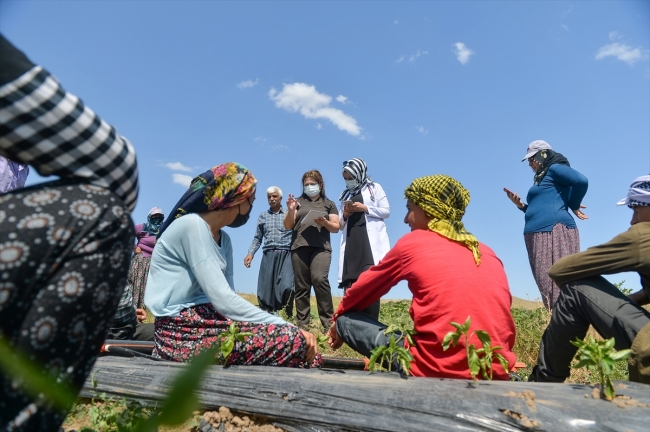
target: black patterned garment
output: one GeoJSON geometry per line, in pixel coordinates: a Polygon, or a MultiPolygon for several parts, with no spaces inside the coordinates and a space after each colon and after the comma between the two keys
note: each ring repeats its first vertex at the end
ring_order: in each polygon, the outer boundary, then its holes
{"type": "MultiPolygon", "coordinates": [[[[61,88],[56,80],[42,68],[33,64],[0,35],[0,155],[32,166],[42,175],[58,175],[61,179],[0,195],[0,337],[9,342],[10,348],[45,368],[50,376],[78,391],[91,370],[114,316],[127,278],[133,239],[133,225],[129,214],[135,205],[138,189],[136,157],[131,145],[78,99],[61,88]]],[[[41,397],[34,397],[25,392],[19,376],[9,375],[0,369],[0,430],[37,431],[56,431],[66,416],[66,409],[54,409],[41,397]]]]}

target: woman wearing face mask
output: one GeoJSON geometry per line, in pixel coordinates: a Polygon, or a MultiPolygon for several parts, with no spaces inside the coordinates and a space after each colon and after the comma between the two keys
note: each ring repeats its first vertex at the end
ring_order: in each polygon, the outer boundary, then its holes
{"type": "Polygon", "coordinates": [[[314,289],[322,328],[329,329],[333,312],[333,305],[328,275],[331,262],[331,252],[330,233],[336,233],[339,229],[338,209],[334,202],[326,198],[324,181],[319,171],[312,170],[305,173],[302,178],[303,194],[297,198],[290,194],[287,203],[288,210],[284,220],[285,229],[293,229],[291,250],[295,282],[295,298],[297,323],[302,328],[308,328],[310,319],[310,303],[311,285],[314,289]]]}
{"type": "Polygon", "coordinates": [[[581,203],[587,191],[588,181],[586,177],[570,167],[569,162],[562,154],[555,152],[549,144],[541,139],[530,143],[522,162],[528,160],[529,165],[534,172],[534,183],[527,195],[527,204],[522,203],[519,195],[505,188],[504,189],[508,197],[525,215],[524,239],[532,272],[545,306],[548,310],[552,310],[561,290],[548,275],[551,265],[564,256],[580,252],[579,233],[575,222],[569,211],[573,212],[581,221],[588,218],[580,209],[585,208],[581,203]]]}
{"type": "MultiPolygon", "coordinates": [[[[359,277],[361,273],[378,263],[390,249],[390,244],[384,220],[390,216],[390,206],[383,188],[368,176],[366,163],[362,159],[354,158],[343,163],[343,177],[347,188],[340,194],[339,201],[343,202],[339,213],[340,229],[342,233],[340,246],[338,279],[339,287],[347,291],[359,277]]],[[[379,320],[380,304],[380,299],[362,311],[375,320],[379,320]]]]}
{"type": "Polygon", "coordinates": [[[164,219],[164,213],[160,208],[154,207],[149,211],[146,223],[135,225],[136,238],[137,242],[134,248],[134,252],[128,276],[128,283],[131,288],[134,306],[138,309],[144,307],[144,293],[147,281],[147,276],[149,271],[152,252],[156,242],[156,237],[159,233],[162,224],[164,219]]]}
{"type": "Polygon", "coordinates": [[[173,213],[161,227],[158,241],[153,253],[148,283],[153,288],[145,292],[145,304],[155,316],[154,356],[171,361],[188,361],[199,352],[214,345],[234,321],[242,332],[252,332],[254,336],[236,342],[227,364],[248,365],[269,365],[295,367],[319,366],[321,362],[314,336],[279,318],[261,310],[239,296],[234,292],[232,247],[229,235],[221,229],[227,226],[235,229],[245,224],[249,217],[255,197],[256,181],[251,172],[237,163],[227,163],[215,167],[194,178],[188,190],[174,207],[173,213]]]}

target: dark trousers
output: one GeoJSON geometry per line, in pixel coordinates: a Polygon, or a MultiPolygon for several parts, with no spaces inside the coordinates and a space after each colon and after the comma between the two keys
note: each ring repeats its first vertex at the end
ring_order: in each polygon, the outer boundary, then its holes
{"type": "Polygon", "coordinates": [[[321,248],[303,246],[292,251],[292,262],[295,280],[295,299],[297,324],[302,327],[308,326],[310,321],[310,305],[311,285],[314,289],[320,320],[323,327],[329,329],[333,313],[332,295],[328,277],[331,260],[331,252],[321,248]]]}
{"type": "Polygon", "coordinates": [[[551,321],[543,335],[539,350],[538,363],[530,379],[549,382],[563,382],[570,374],[570,364],[578,349],[570,341],[584,338],[591,324],[604,339],[615,338],[615,348],[618,350],[630,348],[637,334],[650,320],[650,313],[633,302],[617,288],[601,276],[574,281],[564,285],[553,310],[551,321]]]}
{"type": "MultiPolygon", "coordinates": [[[[390,345],[390,336],[384,333],[387,327],[386,325],[372,318],[364,312],[355,311],[346,313],[338,317],[336,321],[336,327],[338,335],[354,350],[369,358],[373,349],[378,347],[390,345]]],[[[403,373],[402,369],[397,361],[393,361],[391,370],[403,373]]],[[[404,341],[400,340],[397,345],[404,346],[404,341]]],[[[399,333],[394,336],[399,339],[399,333]]],[[[387,368],[387,364],[382,365],[387,368]]]]}
{"type": "MultiPolygon", "coordinates": [[[[127,277],[134,233],[132,221],[122,201],[106,189],[84,184],[57,181],[14,191],[0,197],[0,333],[14,352],[19,352],[44,368],[58,382],[66,382],[76,393],[81,388],[94,363],[115,314],[127,277]]],[[[41,399],[23,391],[18,377],[6,376],[3,371],[0,375],[0,430],[56,431],[65,418],[66,409],[53,409],[41,399]]]]}

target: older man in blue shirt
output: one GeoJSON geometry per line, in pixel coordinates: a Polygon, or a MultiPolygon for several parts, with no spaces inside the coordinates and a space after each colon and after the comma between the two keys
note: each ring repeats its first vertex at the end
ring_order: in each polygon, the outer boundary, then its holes
{"type": "Polygon", "coordinates": [[[284,308],[289,318],[293,315],[294,286],[294,278],[290,250],[292,234],[292,229],[284,229],[284,222],[285,213],[281,205],[282,193],[280,188],[273,186],[267,189],[267,195],[270,208],[261,214],[258,219],[256,233],[244,261],[244,265],[249,268],[256,252],[264,239],[263,254],[259,275],[257,295],[260,308],[271,313],[284,308]]]}

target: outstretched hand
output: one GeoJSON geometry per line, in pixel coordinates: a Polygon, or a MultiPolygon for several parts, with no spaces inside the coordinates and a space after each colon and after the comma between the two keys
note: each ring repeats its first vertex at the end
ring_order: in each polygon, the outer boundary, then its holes
{"type": "Polygon", "coordinates": [[[581,220],[587,220],[588,218],[589,217],[580,210],[581,209],[583,209],[587,207],[583,205],[580,205],[580,208],[576,210],[572,210],[575,215],[581,220]]]}
{"type": "Polygon", "coordinates": [[[503,191],[506,192],[508,198],[520,209],[524,207],[524,205],[521,201],[520,197],[517,193],[513,192],[506,188],[503,188],[503,191]]]}

